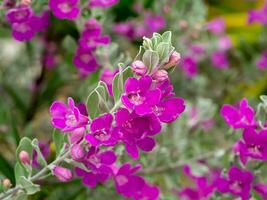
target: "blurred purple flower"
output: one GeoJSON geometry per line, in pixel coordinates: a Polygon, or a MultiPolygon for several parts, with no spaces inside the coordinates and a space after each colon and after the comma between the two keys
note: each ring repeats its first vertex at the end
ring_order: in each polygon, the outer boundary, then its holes
{"type": "Polygon", "coordinates": [[[118,3],[120,1],[118,0],[89,0],[89,7],[98,7],[105,8],[110,7],[118,3]]]}
{"type": "Polygon", "coordinates": [[[118,69],[113,71],[112,71],[108,69],[104,69],[103,68],[102,73],[100,77],[100,80],[106,83],[107,87],[108,87],[108,91],[110,96],[113,96],[112,88],[112,84],[114,76],[120,71],[118,69]]]}
{"type": "Polygon", "coordinates": [[[185,56],[182,60],[181,67],[184,73],[187,77],[192,78],[196,76],[198,72],[198,69],[197,62],[193,57],[189,56],[185,56]]]}
{"type": "Polygon", "coordinates": [[[263,200],[267,199],[267,184],[258,183],[258,185],[257,183],[254,187],[254,190],[262,196],[262,199],[265,199],[263,200]]]}
{"type": "Polygon", "coordinates": [[[228,174],[228,178],[221,177],[216,180],[216,187],[220,193],[230,193],[236,196],[242,197],[240,198],[243,200],[248,200],[250,196],[250,192],[252,188],[253,179],[254,179],[253,175],[250,171],[242,170],[234,166],[233,166],[229,169],[228,174]]]}
{"type": "Polygon", "coordinates": [[[51,10],[54,15],[55,16],[60,19],[66,19],[73,20],[77,18],[80,12],[80,10],[78,6],[79,2],[79,0],[49,0],[49,6],[51,10]]]}
{"type": "Polygon", "coordinates": [[[145,12],[145,18],[144,20],[146,25],[149,29],[151,33],[156,32],[158,32],[164,28],[165,28],[166,24],[165,20],[163,16],[147,12],[146,14],[145,12]]]}
{"type": "Polygon", "coordinates": [[[256,65],[259,69],[266,69],[267,67],[267,50],[265,53],[264,51],[258,60],[257,58],[256,65]]]}
{"type": "Polygon", "coordinates": [[[207,25],[207,29],[211,32],[215,34],[220,34],[224,32],[225,30],[225,23],[224,19],[220,18],[215,18],[217,19],[214,19],[208,22],[207,25]]]}
{"type": "Polygon", "coordinates": [[[248,20],[247,20],[249,24],[254,23],[260,23],[264,25],[266,25],[267,23],[267,4],[265,4],[261,9],[257,10],[252,10],[248,12],[248,20]]]}
{"type": "Polygon", "coordinates": [[[220,37],[218,41],[218,49],[222,51],[225,51],[231,48],[232,46],[232,41],[230,37],[226,35],[221,37],[220,37]]]}
{"type": "Polygon", "coordinates": [[[229,66],[229,64],[227,56],[225,52],[223,51],[215,51],[217,52],[213,52],[211,56],[211,61],[213,65],[217,68],[222,69],[227,69],[229,66]]]}

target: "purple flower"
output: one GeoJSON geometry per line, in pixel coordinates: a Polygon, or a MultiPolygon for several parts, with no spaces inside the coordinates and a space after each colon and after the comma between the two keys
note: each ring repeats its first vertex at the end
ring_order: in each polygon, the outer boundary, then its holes
{"type": "Polygon", "coordinates": [[[34,36],[35,34],[35,30],[34,30],[32,21],[25,21],[27,22],[17,23],[12,24],[12,34],[15,39],[19,41],[31,40],[34,36]]]}
{"type": "Polygon", "coordinates": [[[258,183],[258,185],[257,183],[254,187],[254,190],[261,195],[263,199],[267,199],[267,184],[258,183]]]}
{"type": "Polygon", "coordinates": [[[225,52],[223,51],[215,51],[217,52],[213,52],[211,56],[211,61],[213,65],[217,68],[221,69],[225,69],[228,68],[229,64],[227,56],[225,52]]]}
{"type": "Polygon", "coordinates": [[[267,160],[267,131],[265,130],[260,131],[257,133],[254,129],[250,128],[246,129],[245,129],[243,133],[243,141],[239,141],[238,143],[237,150],[239,152],[242,163],[245,164],[247,163],[247,159],[248,157],[259,160],[267,160]]]}
{"type": "Polygon", "coordinates": [[[183,170],[184,170],[184,174],[190,178],[194,183],[195,187],[194,188],[188,187],[183,188],[182,190],[178,192],[178,195],[181,197],[186,197],[186,199],[191,200],[199,200],[206,199],[213,194],[215,188],[214,183],[217,177],[217,174],[213,172],[214,173],[211,173],[210,181],[207,177],[203,176],[196,176],[192,174],[191,169],[190,167],[186,165],[183,170]]]}
{"type": "Polygon", "coordinates": [[[138,191],[142,191],[143,188],[145,184],[145,182],[143,178],[139,176],[135,175],[135,173],[139,170],[141,166],[139,165],[132,167],[131,164],[127,163],[124,163],[118,170],[116,174],[115,172],[114,179],[114,180],[117,192],[127,198],[134,197],[138,191]]]}
{"type": "Polygon", "coordinates": [[[118,3],[120,1],[118,0],[90,0],[89,2],[89,6],[92,7],[98,7],[105,8],[113,6],[113,5],[118,3]]]}
{"type": "Polygon", "coordinates": [[[104,69],[103,68],[102,73],[100,77],[100,80],[106,83],[107,87],[108,87],[108,91],[110,96],[113,96],[112,88],[112,84],[114,76],[120,71],[118,69],[114,71],[112,71],[108,69],[104,69]]]}
{"type": "Polygon", "coordinates": [[[29,20],[33,14],[33,12],[31,8],[32,7],[25,6],[22,6],[14,8],[8,10],[8,11],[6,15],[6,17],[9,23],[13,24],[14,23],[21,23],[29,20]]]}
{"type": "Polygon", "coordinates": [[[62,19],[66,19],[73,20],[77,18],[80,12],[80,10],[78,6],[79,0],[50,0],[49,2],[49,6],[52,11],[52,12],[57,18],[62,19]]]}
{"type": "Polygon", "coordinates": [[[53,102],[53,103],[50,108],[51,120],[52,125],[56,128],[61,129],[65,132],[69,132],[81,127],[87,125],[88,120],[87,116],[82,115],[78,108],[76,107],[73,99],[72,98],[68,98],[68,105],[64,104],[63,102],[57,101],[53,102]]]}
{"type": "Polygon", "coordinates": [[[163,100],[158,104],[153,107],[153,110],[156,115],[160,120],[162,122],[166,123],[170,123],[176,120],[185,109],[185,104],[183,99],[178,97],[173,97],[175,98],[171,98],[164,100],[163,100]]]}
{"type": "Polygon", "coordinates": [[[102,29],[100,24],[94,19],[89,19],[86,23],[85,25],[85,29],[82,34],[82,36],[79,41],[80,48],[92,50],[96,48],[97,46],[102,45],[107,45],[110,41],[110,40],[109,36],[101,36],[102,29]]]}
{"type": "Polygon", "coordinates": [[[153,112],[152,108],[160,102],[161,94],[160,90],[158,88],[154,89],[151,89],[152,79],[150,76],[144,76],[139,79],[139,80],[135,78],[131,77],[126,80],[125,85],[125,91],[121,98],[122,103],[129,109],[134,110],[139,115],[144,115],[149,114],[153,112]]]}
{"type": "Polygon", "coordinates": [[[228,125],[235,129],[240,128],[255,127],[256,123],[254,119],[255,113],[252,107],[249,106],[248,102],[244,97],[240,102],[238,108],[234,106],[227,104],[223,105],[223,106],[220,111],[221,116],[222,116],[228,125]]]}
{"type": "Polygon", "coordinates": [[[152,151],[152,150],[156,144],[155,140],[151,137],[154,135],[160,132],[161,128],[160,122],[159,121],[155,115],[138,116],[138,115],[133,112],[131,113],[126,109],[125,108],[121,108],[115,113],[116,124],[121,134],[121,139],[124,143],[126,148],[126,152],[134,159],[137,159],[139,156],[138,148],[146,152],[152,151]]]}
{"type": "Polygon", "coordinates": [[[95,57],[92,52],[92,51],[81,48],[78,48],[76,51],[76,53],[73,59],[73,63],[80,71],[81,76],[86,76],[96,70],[98,66],[97,61],[95,57]]]}
{"type": "Polygon", "coordinates": [[[261,9],[257,10],[252,10],[248,12],[248,22],[249,24],[254,23],[262,23],[260,24],[266,25],[267,23],[267,4],[265,4],[261,9]]]}
{"type": "Polygon", "coordinates": [[[112,146],[116,144],[118,140],[118,133],[116,129],[112,127],[113,116],[109,113],[107,113],[103,115],[94,119],[91,124],[90,129],[90,133],[85,136],[86,139],[91,145],[96,146],[103,145],[108,146],[112,146]]]}
{"type": "Polygon", "coordinates": [[[160,192],[159,187],[151,185],[147,183],[145,183],[141,191],[136,192],[135,196],[134,194],[134,199],[137,200],[143,199],[146,200],[158,200],[159,198],[160,192]]]}
{"type": "MultiPolygon", "coordinates": [[[[145,13],[145,18],[144,20],[147,27],[149,28],[150,32],[150,33],[157,32],[158,32],[163,29],[166,25],[166,23],[164,17],[160,15],[158,15],[151,13],[145,13]]],[[[151,34],[147,35],[148,36],[151,34]]]]}
{"type": "MultiPolygon", "coordinates": [[[[39,142],[38,145],[42,154],[43,158],[45,159],[49,156],[50,152],[50,144],[46,142],[39,142]]],[[[38,155],[35,149],[33,152],[32,166],[38,168],[40,167],[40,164],[38,160],[38,155]]]]}
{"type": "Polygon", "coordinates": [[[217,18],[207,23],[207,29],[211,32],[215,34],[220,34],[224,32],[225,30],[225,23],[224,19],[220,18],[217,18]]]}
{"type": "Polygon", "coordinates": [[[226,35],[221,37],[220,37],[218,41],[218,46],[219,50],[225,51],[226,50],[230,49],[232,46],[232,41],[230,37],[226,35]]]}
{"type": "Polygon", "coordinates": [[[83,177],[83,184],[86,185],[91,188],[95,187],[97,183],[102,183],[106,182],[108,178],[112,175],[113,171],[112,170],[111,165],[113,165],[116,160],[116,156],[113,151],[102,151],[102,152],[98,149],[94,147],[91,147],[86,157],[82,163],[83,163],[87,170],[76,167],[75,170],[77,176],[83,177]]]}
{"type": "Polygon", "coordinates": [[[126,22],[117,23],[112,27],[114,28],[112,28],[114,32],[126,37],[130,39],[131,40],[135,39],[135,28],[132,22],[133,21],[128,21],[126,22]]]}
{"type": "Polygon", "coordinates": [[[264,51],[258,60],[257,58],[256,65],[259,69],[266,69],[267,67],[267,50],[265,53],[264,51]]]}
{"type": "Polygon", "coordinates": [[[230,193],[236,196],[238,196],[242,198],[242,200],[248,200],[250,196],[250,191],[252,187],[252,183],[254,178],[252,173],[250,171],[242,170],[234,166],[230,168],[228,172],[228,178],[221,177],[216,180],[216,186],[219,192],[224,193],[230,193]]]}
{"type": "Polygon", "coordinates": [[[184,72],[184,73],[187,77],[192,78],[196,76],[198,72],[198,69],[197,62],[193,57],[189,56],[185,56],[182,60],[181,67],[184,72]]]}

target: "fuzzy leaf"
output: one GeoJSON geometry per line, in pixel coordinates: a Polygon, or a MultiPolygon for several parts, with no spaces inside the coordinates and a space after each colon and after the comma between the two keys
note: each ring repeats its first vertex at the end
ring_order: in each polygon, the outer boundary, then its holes
{"type": "Polygon", "coordinates": [[[21,176],[28,177],[29,173],[24,167],[23,168],[19,162],[18,161],[15,165],[14,172],[15,172],[15,176],[16,184],[18,184],[21,176]]]}
{"type": "Polygon", "coordinates": [[[63,147],[64,147],[65,135],[58,130],[59,129],[54,129],[52,136],[53,134],[53,140],[55,147],[56,155],[59,155],[63,147]]]}
{"type": "Polygon", "coordinates": [[[34,194],[39,191],[40,191],[40,186],[31,182],[31,181],[27,179],[23,176],[21,176],[19,180],[19,184],[25,189],[27,194],[30,195],[34,194]]]}
{"type": "Polygon", "coordinates": [[[37,159],[41,166],[43,166],[43,167],[47,165],[47,163],[44,157],[43,156],[43,155],[40,149],[38,140],[35,138],[34,140],[33,138],[32,145],[33,147],[37,153],[37,159]]]}
{"type": "Polygon", "coordinates": [[[147,65],[148,70],[151,72],[159,63],[159,56],[157,52],[150,50],[146,50],[144,54],[143,53],[143,57],[142,59],[145,65],[146,67],[147,65]]]}

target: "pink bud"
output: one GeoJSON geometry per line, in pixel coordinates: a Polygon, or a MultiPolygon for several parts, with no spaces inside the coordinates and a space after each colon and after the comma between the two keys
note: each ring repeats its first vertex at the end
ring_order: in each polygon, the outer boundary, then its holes
{"type": "Polygon", "coordinates": [[[167,62],[164,66],[165,69],[170,69],[170,68],[175,66],[178,65],[179,61],[180,63],[181,57],[180,53],[179,53],[175,51],[174,51],[170,57],[168,63],[167,62]]]}
{"type": "Polygon", "coordinates": [[[168,72],[165,70],[159,70],[155,72],[152,76],[152,78],[158,82],[162,82],[168,79],[169,77],[168,76],[168,72]]]}
{"type": "Polygon", "coordinates": [[[19,158],[22,163],[26,165],[26,164],[29,165],[30,164],[30,160],[29,153],[23,150],[19,153],[19,158]]]}
{"type": "Polygon", "coordinates": [[[76,144],[72,146],[71,151],[71,156],[73,159],[73,160],[77,161],[81,161],[84,157],[85,156],[85,152],[83,148],[80,146],[82,145],[76,144]]]}
{"type": "Polygon", "coordinates": [[[137,75],[142,76],[146,74],[147,72],[147,68],[143,62],[139,60],[137,60],[133,62],[132,65],[132,71],[137,75]]]}
{"type": "Polygon", "coordinates": [[[183,30],[187,29],[188,27],[188,22],[185,20],[180,20],[179,25],[179,27],[183,30]]]}
{"type": "Polygon", "coordinates": [[[21,0],[21,5],[29,6],[31,4],[31,0],[21,0]]]}
{"type": "Polygon", "coordinates": [[[70,141],[73,145],[73,143],[77,143],[82,140],[82,139],[84,136],[85,132],[85,128],[81,127],[82,128],[78,128],[74,130],[70,136],[70,141]]]}
{"type": "Polygon", "coordinates": [[[2,183],[5,189],[10,188],[12,185],[9,179],[4,179],[2,183]]]}
{"type": "Polygon", "coordinates": [[[62,182],[67,182],[71,181],[72,177],[72,174],[71,170],[68,169],[63,167],[57,166],[55,166],[52,171],[53,171],[53,174],[62,182]]]}

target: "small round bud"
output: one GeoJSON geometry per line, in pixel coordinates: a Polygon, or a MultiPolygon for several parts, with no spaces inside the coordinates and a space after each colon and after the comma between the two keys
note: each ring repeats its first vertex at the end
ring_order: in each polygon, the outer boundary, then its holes
{"type": "Polygon", "coordinates": [[[143,62],[139,60],[137,60],[133,62],[132,65],[132,71],[137,75],[142,76],[146,74],[147,72],[147,68],[143,62]]]}
{"type": "Polygon", "coordinates": [[[180,53],[176,52],[175,50],[170,57],[168,63],[167,62],[164,66],[164,69],[170,69],[170,68],[175,66],[178,65],[179,61],[180,63],[181,57],[180,53]]]}
{"type": "Polygon", "coordinates": [[[168,72],[165,70],[159,70],[155,72],[152,76],[152,78],[158,82],[162,82],[168,79],[169,77],[168,76],[168,72]]]}
{"type": "Polygon", "coordinates": [[[71,181],[72,177],[72,173],[71,170],[68,169],[63,167],[57,166],[55,166],[52,170],[53,174],[62,182],[67,182],[71,181]]]}
{"type": "Polygon", "coordinates": [[[85,154],[85,152],[83,148],[80,146],[82,145],[76,144],[72,146],[71,151],[71,155],[72,159],[76,161],[80,161],[84,158],[85,154]]]}
{"type": "Polygon", "coordinates": [[[19,158],[22,163],[26,165],[29,165],[30,164],[30,160],[29,153],[23,150],[19,153],[19,158]]]}
{"type": "Polygon", "coordinates": [[[188,27],[188,22],[185,20],[180,20],[179,25],[179,27],[183,30],[187,29],[188,27]]]}
{"type": "Polygon", "coordinates": [[[4,179],[2,182],[3,185],[5,189],[7,189],[11,187],[12,185],[9,179],[4,179]]]}
{"type": "Polygon", "coordinates": [[[73,131],[69,138],[70,138],[70,141],[73,145],[73,143],[77,143],[81,141],[83,139],[85,132],[85,128],[83,127],[79,128],[78,128],[73,131]]]}
{"type": "Polygon", "coordinates": [[[29,6],[31,4],[31,0],[21,0],[21,5],[29,6]]]}

